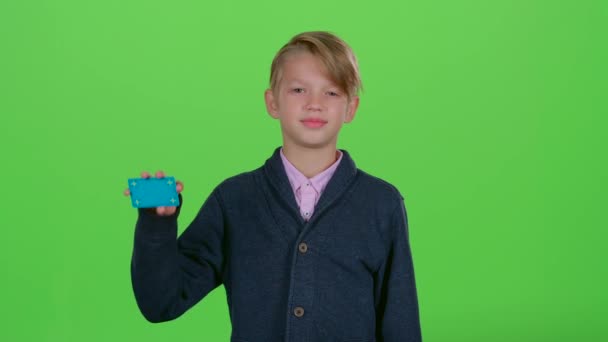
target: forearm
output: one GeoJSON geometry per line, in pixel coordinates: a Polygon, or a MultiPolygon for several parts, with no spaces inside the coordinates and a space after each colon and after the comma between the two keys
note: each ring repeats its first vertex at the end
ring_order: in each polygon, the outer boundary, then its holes
{"type": "Polygon", "coordinates": [[[422,340],[416,287],[413,273],[407,272],[400,274],[393,274],[389,284],[386,289],[386,296],[381,316],[379,320],[379,332],[381,336],[377,339],[381,342],[419,342],[422,340]]]}
{"type": "Polygon", "coordinates": [[[133,289],[137,303],[144,317],[152,322],[158,322],[170,320],[181,314],[174,305],[178,299],[178,294],[182,286],[178,263],[177,238],[177,215],[166,217],[159,217],[147,212],[140,212],[136,225],[133,251],[131,263],[131,276],[133,289]]]}
{"type": "Polygon", "coordinates": [[[170,216],[161,217],[151,213],[140,210],[135,231],[134,247],[131,264],[131,273],[133,288],[138,305],[143,315],[151,322],[160,322],[170,320],[179,316],[199,301],[222,282],[221,273],[223,266],[223,253],[222,249],[224,224],[221,205],[216,195],[212,194],[205,202],[193,221],[177,240],[177,219],[181,206],[177,208],[176,213],[170,216]]]}
{"type": "Polygon", "coordinates": [[[419,310],[413,262],[409,240],[407,217],[404,204],[400,202],[393,214],[392,224],[394,228],[388,255],[380,272],[381,276],[382,290],[380,296],[380,303],[379,331],[381,335],[378,339],[383,342],[418,342],[422,341],[419,314],[419,310]]]}

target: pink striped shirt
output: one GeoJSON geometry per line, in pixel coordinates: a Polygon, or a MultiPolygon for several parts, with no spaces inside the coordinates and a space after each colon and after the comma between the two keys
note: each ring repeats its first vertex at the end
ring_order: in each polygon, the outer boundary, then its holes
{"type": "Polygon", "coordinates": [[[314,212],[314,208],[328,183],[334,173],[342,158],[342,152],[338,149],[339,157],[330,167],[320,173],[309,179],[305,176],[287,159],[283,153],[283,148],[281,148],[280,155],[287,175],[296,199],[296,201],[300,209],[300,212],[305,221],[308,221],[314,212]]]}

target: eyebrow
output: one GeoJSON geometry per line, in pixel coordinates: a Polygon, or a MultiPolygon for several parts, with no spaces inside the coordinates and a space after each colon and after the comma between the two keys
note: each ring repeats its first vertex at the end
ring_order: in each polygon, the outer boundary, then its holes
{"type": "MultiPolygon", "coordinates": [[[[307,84],[307,82],[296,78],[291,78],[293,79],[284,79],[284,81],[286,84],[295,83],[307,84]]],[[[330,81],[328,84],[328,87],[333,88],[339,88],[339,86],[333,82],[330,81]]]]}

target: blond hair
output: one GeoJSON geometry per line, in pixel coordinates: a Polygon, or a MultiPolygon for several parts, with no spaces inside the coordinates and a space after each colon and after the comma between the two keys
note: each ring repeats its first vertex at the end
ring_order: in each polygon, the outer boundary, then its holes
{"type": "Polygon", "coordinates": [[[349,99],[358,94],[362,87],[356,58],[351,48],[341,39],[332,33],[324,31],[312,31],[301,33],[295,36],[278,51],[272,62],[270,80],[270,88],[275,91],[281,79],[282,73],[282,66],[285,59],[290,53],[304,51],[311,53],[319,59],[325,67],[332,81],[346,93],[349,99]]]}

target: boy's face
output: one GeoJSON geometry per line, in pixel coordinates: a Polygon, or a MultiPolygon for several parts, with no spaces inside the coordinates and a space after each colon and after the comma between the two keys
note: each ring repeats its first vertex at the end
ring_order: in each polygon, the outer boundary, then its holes
{"type": "Polygon", "coordinates": [[[283,137],[284,145],[295,145],[308,148],[320,148],[330,146],[336,146],[338,134],[343,124],[353,120],[359,101],[358,96],[354,96],[349,100],[345,92],[332,82],[325,70],[324,64],[309,52],[297,52],[285,58],[282,68],[282,76],[274,93],[270,88],[265,93],[265,100],[268,113],[274,118],[280,120],[283,137]],[[326,122],[321,126],[305,123],[311,119],[326,122]]]}

